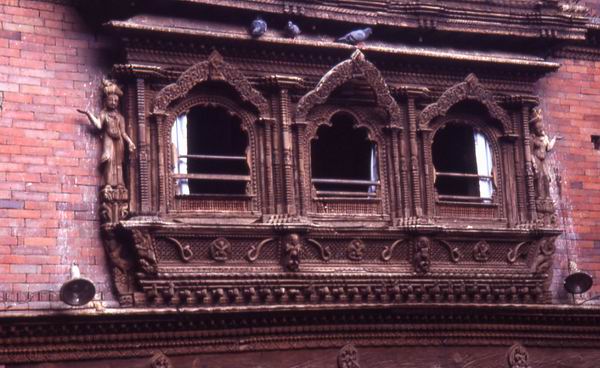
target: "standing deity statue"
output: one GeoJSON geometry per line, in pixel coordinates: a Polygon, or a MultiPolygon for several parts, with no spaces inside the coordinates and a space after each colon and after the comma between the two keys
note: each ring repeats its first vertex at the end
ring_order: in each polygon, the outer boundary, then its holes
{"type": "Polygon", "coordinates": [[[133,142],[126,132],[124,116],[118,111],[119,98],[123,95],[122,91],[114,82],[107,80],[103,80],[104,106],[97,117],[88,111],[78,109],[77,111],[87,116],[89,120],[96,128],[102,132],[102,149],[101,164],[103,167],[103,177],[105,186],[120,188],[125,188],[123,176],[123,166],[125,158],[125,142],[130,152],[133,152],[136,148],[133,142]]]}
{"type": "Polygon", "coordinates": [[[531,130],[531,140],[532,162],[535,189],[536,193],[536,202],[539,212],[554,213],[554,208],[550,195],[550,175],[546,159],[548,152],[552,151],[557,140],[563,138],[556,136],[550,139],[543,128],[542,110],[538,107],[533,109],[533,115],[530,120],[531,130]]]}

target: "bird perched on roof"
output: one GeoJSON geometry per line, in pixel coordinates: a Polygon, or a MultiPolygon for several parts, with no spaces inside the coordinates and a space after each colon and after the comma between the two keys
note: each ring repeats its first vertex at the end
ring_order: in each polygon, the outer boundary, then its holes
{"type": "Polygon", "coordinates": [[[355,30],[336,40],[336,42],[345,43],[353,45],[363,42],[368,39],[368,37],[372,34],[372,30],[369,26],[368,28],[355,30]]]}
{"type": "Polygon", "coordinates": [[[298,25],[294,24],[292,21],[288,21],[285,29],[287,37],[294,38],[297,36],[301,33],[301,31],[298,25]]]}
{"type": "Polygon", "coordinates": [[[251,35],[256,38],[261,37],[267,30],[267,23],[260,17],[258,17],[252,21],[250,31],[251,35]]]}

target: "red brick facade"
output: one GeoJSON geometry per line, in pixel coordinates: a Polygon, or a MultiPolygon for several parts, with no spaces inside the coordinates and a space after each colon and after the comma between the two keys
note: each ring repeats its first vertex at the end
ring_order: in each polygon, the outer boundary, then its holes
{"type": "Polygon", "coordinates": [[[104,300],[111,300],[104,251],[98,236],[97,209],[96,201],[99,176],[96,168],[99,154],[98,142],[90,125],[74,110],[79,107],[97,109],[99,97],[90,94],[98,84],[102,73],[98,50],[103,45],[86,26],[73,7],[47,2],[19,0],[6,0],[0,6],[0,89],[4,97],[0,117],[0,298],[2,309],[47,308],[51,300],[58,300],[55,292],[65,280],[71,262],[77,260],[84,275],[93,279],[104,300]]]}
{"type": "MultiPolygon", "coordinates": [[[[99,111],[100,97],[97,93],[101,77],[107,70],[102,61],[107,53],[98,50],[110,47],[110,42],[97,38],[71,6],[32,0],[4,0],[0,6],[0,90],[4,97],[0,116],[0,310],[61,307],[56,292],[67,277],[69,266],[73,260],[79,263],[83,275],[93,280],[103,301],[113,302],[104,250],[98,234],[97,201],[100,176],[97,167],[100,145],[91,126],[75,109],[80,107],[99,111]]],[[[541,98],[547,132],[565,137],[557,145],[551,159],[557,175],[554,186],[561,226],[565,232],[558,244],[555,266],[553,292],[556,302],[569,302],[562,288],[562,279],[567,273],[567,248],[571,260],[576,260],[581,269],[592,272],[596,279],[600,278],[600,151],[595,150],[590,136],[600,134],[600,61],[578,61],[558,59],[562,66],[559,71],[540,80],[538,92],[541,98]]],[[[590,294],[600,293],[600,284],[590,294]]]]}
{"type": "MultiPolygon", "coordinates": [[[[557,245],[557,254],[555,260],[555,282],[554,289],[558,300],[565,301],[562,280],[567,271],[567,252],[572,261],[576,261],[580,269],[592,273],[597,281],[600,277],[600,151],[594,148],[591,136],[600,134],[600,62],[562,59],[558,59],[562,66],[558,71],[541,80],[538,85],[538,93],[542,102],[546,126],[549,136],[558,135],[565,138],[557,144],[552,161],[557,176],[554,181],[555,196],[559,217],[564,234],[557,245]]],[[[597,284],[590,295],[600,292],[600,288],[597,284]]]]}

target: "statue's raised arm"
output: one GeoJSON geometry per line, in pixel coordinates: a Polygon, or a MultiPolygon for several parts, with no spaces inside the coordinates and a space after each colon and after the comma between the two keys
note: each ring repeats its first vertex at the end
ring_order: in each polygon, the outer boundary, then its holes
{"type": "Polygon", "coordinates": [[[98,116],[96,116],[90,112],[85,110],[79,109],[77,111],[87,116],[89,120],[102,134],[102,150],[101,163],[103,170],[104,185],[116,188],[125,188],[123,176],[123,170],[125,158],[125,143],[130,152],[135,151],[135,145],[129,136],[126,131],[125,120],[122,114],[118,111],[119,99],[123,94],[122,90],[113,82],[107,79],[103,80],[104,105],[98,116]]]}
{"type": "Polygon", "coordinates": [[[98,129],[101,130],[102,128],[101,121],[94,115],[88,111],[80,109],[77,109],[78,112],[83,114],[87,116],[89,121],[98,129]]]}

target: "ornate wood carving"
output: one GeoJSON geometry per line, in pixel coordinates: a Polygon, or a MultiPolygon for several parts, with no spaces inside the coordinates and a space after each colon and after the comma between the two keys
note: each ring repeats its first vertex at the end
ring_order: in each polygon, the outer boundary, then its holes
{"type": "Polygon", "coordinates": [[[174,368],[174,367],[170,360],[166,355],[161,352],[158,352],[151,358],[150,363],[151,368],[174,368]]]}
{"type": "Polygon", "coordinates": [[[419,114],[418,119],[419,126],[423,127],[433,121],[436,117],[445,116],[449,109],[461,101],[472,100],[478,101],[486,107],[491,117],[500,122],[505,133],[511,133],[512,123],[510,117],[505,110],[496,103],[492,94],[485,89],[474,74],[469,74],[464,81],[453,86],[444,92],[437,102],[428,106],[419,114]]]}
{"type": "Polygon", "coordinates": [[[301,98],[297,105],[295,117],[296,121],[305,121],[310,111],[316,106],[324,103],[332,92],[338,87],[355,78],[355,73],[360,73],[375,93],[377,104],[388,113],[389,125],[400,126],[401,113],[397,103],[391,95],[389,89],[380,72],[372,63],[365,59],[364,55],[360,50],[356,50],[349,59],[338,64],[325,74],[313,90],[301,98]]]}
{"type": "Polygon", "coordinates": [[[518,343],[514,343],[510,348],[507,354],[508,366],[510,368],[533,368],[528,364],[529,360],[529,354],[525,348],[525,347],[518,343]]]}
{"type": "Polygon", "coordinates": [[[217,80],[218,81],[224,81],[231,85],[238,93],[243,100],[252,104],[258,111],[261,117],[268,117],[268,104],[266,100],[259,92],[255,90],[241,73],[237,69],[226,63],[221,55],[217,51],[213,51],[206,61],[195,64],[183,73],[176,82],[167,86],[160,91],[155,98],[153,106],[153,114],[162,114],[174,101],[187,95],[193,87],[205,81],[217,80]]]}
{"type": "Polygon", "coordinates": [[[360,368],[358,352],[353,344],[348,344],[341,348],[338,354],[337,360],[338,362],[338,368],[360,368]]]}

